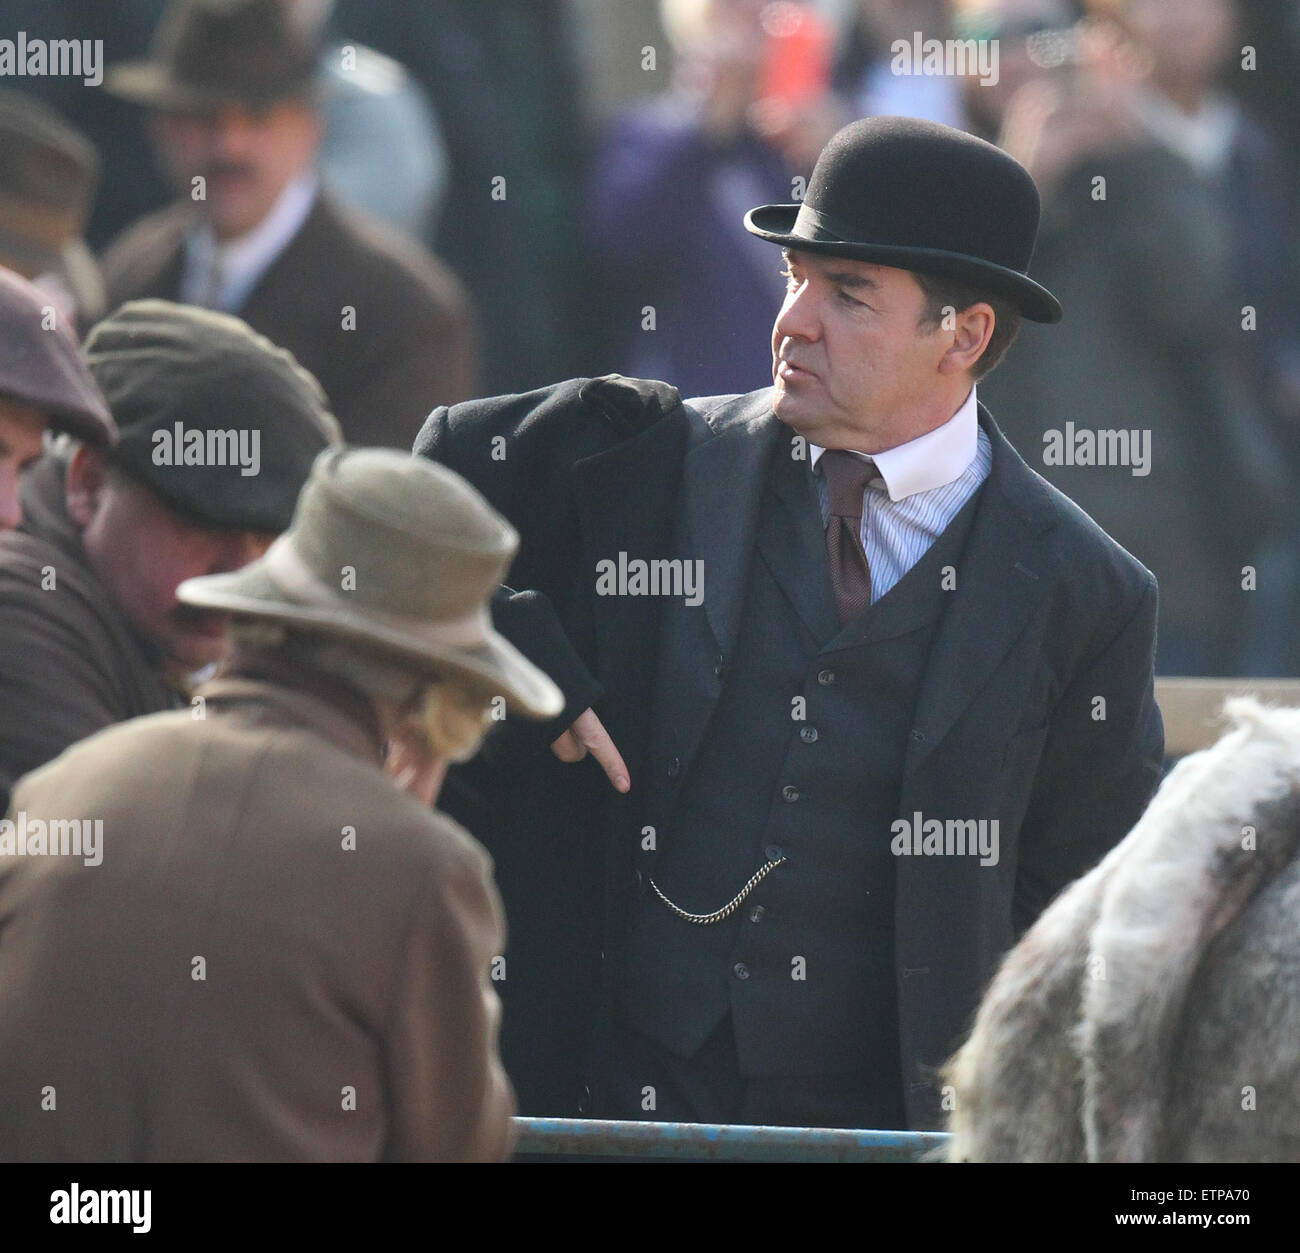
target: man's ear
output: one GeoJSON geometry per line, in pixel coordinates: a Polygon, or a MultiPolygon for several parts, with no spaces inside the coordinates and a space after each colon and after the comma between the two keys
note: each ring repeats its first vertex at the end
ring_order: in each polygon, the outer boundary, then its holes
{"type": "Polygon", "coordinates": [[[68,466],[65,481],[65,497],[67,512],[78,529],[84,531],[97,512],[107,476],[107,468],[102,450],[82,444],[78,447],[68,466]]]}
{"type": "Polygon", "coordinates": [[[986,302],[980,301],[956,313],[953,329],[953,343],[945,353],[940,365],[940,373],[957,373],[967,370],[978,361],[992,336],[995,324],[995,316],[992,306],[986,302]]]}

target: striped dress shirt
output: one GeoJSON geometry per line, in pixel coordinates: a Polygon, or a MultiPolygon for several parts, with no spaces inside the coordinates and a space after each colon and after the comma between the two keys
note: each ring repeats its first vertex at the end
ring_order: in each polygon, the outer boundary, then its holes
{"type": "MultiPolygon", "coordinates": [[[[991,441],[978,422],[974,384],[966,400],[949,421],[916,439],[873,455],[879,473],[864,490],[861,537],[870,570],[871,604],[876,603],[915,565],[989,475],[992,461],[991,441]]],[[[829,492],[824,476],[815,470],[824,448],[810,443],[810,456],[820,500],[823,528],[830,522],[829,492]]]]}

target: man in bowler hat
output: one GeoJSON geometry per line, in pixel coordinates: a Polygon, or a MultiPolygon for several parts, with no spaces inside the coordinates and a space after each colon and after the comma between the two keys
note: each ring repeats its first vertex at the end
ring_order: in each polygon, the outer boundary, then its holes
{"type": "Polygon", "coordinates": [[[666,384],[606,377],[437,410],[429,417],[416,450],[462,471],[516,524],[524,538],[496,619],[562,686],[568,706],[541,737],[508,722],[448,785],[449,803],[492,849],[512,926],[504,1049],[525,1112],[699,1121],[926,1129],[942,1126],[944,1098],[934,1074],[960,1040],[997,961],[1055,894],[1117,842],[1143,810],[1160,772],[1164,731],[1152,694],[1156,583],[1147,571],[1022,461],[976,398],[977,379],[1004,353],[1022,316],[1048,324],[1061,316],[1056,299],[1028,276],[1040,205],[1027,171],[990,144],[934,123],[880,116],[851,123],[820,154],[803,203],[752,209],[744,227],[784,250],[788,290],[771,333],[773,385],[745,395],[685,400],[666,384]]]}
{"type": "Polygon", "coordinates": [[[107,451],[84,438],[44,454],[23,476],[23,527],[0,537],[0,798],[16,778],[111,723],[173,707],[187,698],[191,675],[220,660],[228,646],[223,619],[177,602],[174,589],[187,577],[237,569],[260,554],[286,526],[315,455],[340,438],[319,385],[294,359],[233,317],[155,300],[126,305],[93,328],[83,350],[88,369],[117,421],[119,441],[107,451]]]}
{"type": "Polygon", "coordinates": [[[0,828],[0,1057],[0,1158],[54,1161],[190,1160],[357,1161],[499,1160],[510,1153],[513,1095],[496,1050],[499,1005],[492,973],[505,936],[489,858],[459,825],[430,810],[448,761],[473,754],[495,705],[522,719],[553,716],[563,705],[557,688],[493,630],[487,605],[518,543],[514,531],[457,475],[390,450],[335,450],[316,460],[288,532],[244,570],[187,580],[177,596],[193,608],[234,615],[235,651],[221,676],[199,690],[200,708],[137,719],[89,738],[16,786],[7,832],[0,828]],[[91,853],[38,856],[29,848],[32,827],[95,818],[91,853]]]}
{"type": "Polygon", "coordinates": [[[151,137],[180,200],[133,225],[109,247],[103,262],[110,307],[126,300],[157,296],[236,314],[272,341],[289,349],[320,381],[350,443],[408,448],[429,408],[476,394],[478,369],[477,333],[467,295],[451,271],[413,240],[342,208],[319,182],[317,158],[322,132],[319,108],[320,32],[282,0],[174,0],[163,16],[148,60],[117,65],[106,76],[106,90],[150,110],[151,137]]]}
{"type": "Polygon", "coordinates": [[[116,427],[103,397],[79,356],[75,339],[48,296],[18,274],[0,266],[0,532],[18,526],[22,519],[20,473],[41,457],[45,430],[65,431],[101,449],[117,439],[116,427]]]}

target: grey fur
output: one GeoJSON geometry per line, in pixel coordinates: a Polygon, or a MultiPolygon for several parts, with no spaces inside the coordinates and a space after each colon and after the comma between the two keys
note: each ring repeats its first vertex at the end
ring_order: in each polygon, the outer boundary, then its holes
{"type": "Polygon", "coordinates": [[[1225,706],[1235,726],[1215,746],[1178,763],[1135,828],[1095,869],[1065,890],[1006,957],[978,1012],[970,1038],[944,1070],[951,1109],[949,1161],[1233,1161],[1300,1159],[1300,709],[1267,709],[1244,698],[1225,706]]]}

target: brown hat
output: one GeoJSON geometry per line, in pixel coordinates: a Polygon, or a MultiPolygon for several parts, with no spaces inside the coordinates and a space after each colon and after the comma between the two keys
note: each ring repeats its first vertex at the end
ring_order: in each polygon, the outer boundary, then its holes
{"type": "Polygon", "coordinates": [[[90,141],[45,104],[17,92],[0,89],[0,262],[32,278],[46,271],[67,269],[69,250],[78,247],[89,217],[100,172],[99,156],[90,141]]]}
{"type": "Polygon", "coordinates": [[[77,344],[61,318],[54,317],[47,298],[25,278],[0,267],[0,395],[31,405],[46,415],[52,428],[68,432],[89,443],[101,446],[114,444],[118,432],[107,404],[79,354],[77,344]]]}
{"type": "Polygon", "coordinates": [[[166,111],[202,111],[230,103],[259,104],[312,94],[322,48],[318,31],[311,31],[303,21],[295,21],[293,9],[285,0],[173,0],[159,25],[147,60],[124,63],[108,71],[106,86],[111,93],[135,103],[166,111]]]}
{"type": "Polygon", "coordinates": [[[554,718],[565,706],[560,688],[493,629],[487,602],[504,577],[518,545],[518,534],[464,479],[437,463],[384,449],[335,449],[321,453],[301,494],[292,525],[260,558],[236,572],[191,578],[178,586],[177,598],[187,604],[281,622],[322,635],[344,639],[434,676],[454,675],[488,696],[502,695],[509,706],[532,718],[554,718]]]}

